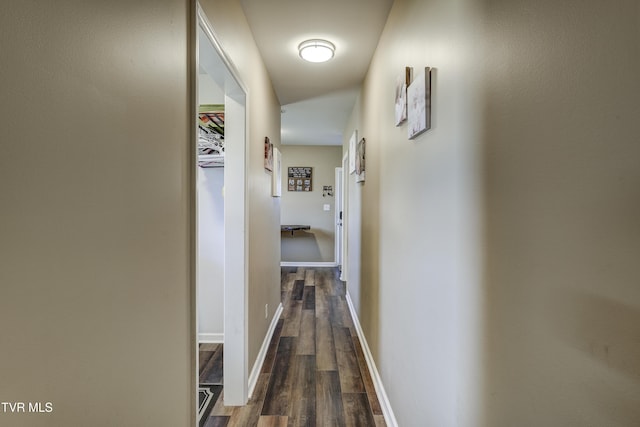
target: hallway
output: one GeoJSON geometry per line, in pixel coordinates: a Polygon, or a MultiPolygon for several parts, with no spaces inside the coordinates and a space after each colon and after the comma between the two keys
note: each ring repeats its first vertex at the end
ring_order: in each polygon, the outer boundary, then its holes
{"type": "Polygon", "coordinates": [[[339,280],[337,271],[331,268],[282,268],[281,279],[282,299],[284,310],[272,338],[262,371],[252,397],[245,407],[225,407],[221,397],[216,404],[205,426],[379,426],[386,426],[346,300],[344,283],[339,280]]]}

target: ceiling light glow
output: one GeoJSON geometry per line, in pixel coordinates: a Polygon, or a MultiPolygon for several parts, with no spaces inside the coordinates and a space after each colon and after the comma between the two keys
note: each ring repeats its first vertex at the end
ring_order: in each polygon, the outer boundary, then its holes
{"type": "Polygon", "coordinates": [[[319,63],[320,62],[325,62],[333,58],[335,51],[335,45],[328,41],[320,39],[312,39],[303,42],[298,46],[299,54],[301,58],[309,62],[319,63]]]}

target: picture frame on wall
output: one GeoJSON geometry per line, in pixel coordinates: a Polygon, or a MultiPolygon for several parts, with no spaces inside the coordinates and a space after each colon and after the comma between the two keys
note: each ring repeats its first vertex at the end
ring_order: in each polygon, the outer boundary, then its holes
{"type": "Polygon", "coordinates": [[[431,128],[431,67],[425,67],[424,71],[420,73],[410,85],[407,90],[407,96],[408,108],[407,112],[408,130],[408,135],[409,139],[413,139],[427,130],[431,128]]]}
{"type": "Polygon", "coordinates": [[[288,191],[305,192],[311,192],[313,188],[312,185],[312,167],[288,167],[287,180],[288,178],[288,191]]]}
{"type": "Polygon", "coordinates": [[[350,138],[349,143],[349,151],[348,155],[349,167],[349,174],[354,174],[356,171],[356,156],[357,134],[357,130],[354,130],[350,138]]]}
{"type": "Polygon", "coordinates": [[[365,156],[366,142],[364,137],[358,143],[356,149],[356,181],[357,183],[365,181],[365,156]]]}
{"type": "Polygon", "coordinates": [[[407,88],[411,82],[412,74],[412,67],[405,67],[404,73],[400,74],[396,79],[395,102],[395,123],[396,127],[399,126],[407,120],[407,88]]]}
{"type": "Polygon", "coordinates": [[[273,171],[273,145],[270,141],[268,137],[265,137],[265,151],[264,164],[264,168],[269,171],[273,171]]]}
{"type": "Polygon", "coordinates": [[[282,163],[280,150],[274,146],[273,149],[273,162],[272,185],[272,197],[281,197],[282,189],[282,163]]]}

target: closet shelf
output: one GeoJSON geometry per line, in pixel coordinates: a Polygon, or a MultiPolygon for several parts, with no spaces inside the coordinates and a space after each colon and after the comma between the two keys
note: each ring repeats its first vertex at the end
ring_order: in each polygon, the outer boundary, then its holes
{"type": "Polygon", "coordinates": [[[224,167],[224,155],[210,154],[204,154],[202,155],[198,155],[198,166],[206,168],[224,167]]]}

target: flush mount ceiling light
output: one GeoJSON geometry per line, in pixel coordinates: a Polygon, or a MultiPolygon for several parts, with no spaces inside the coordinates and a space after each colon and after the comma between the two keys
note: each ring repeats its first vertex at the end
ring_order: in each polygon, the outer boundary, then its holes
{"type": "Polygon", "coordinates": [[[320,39],[313,39],[302,42],[298,47],[299,53],[301,58],[307,61],[316,63],[325,62],[333,58],[335,50],[335,45],[328,41],[320,39]]]}

